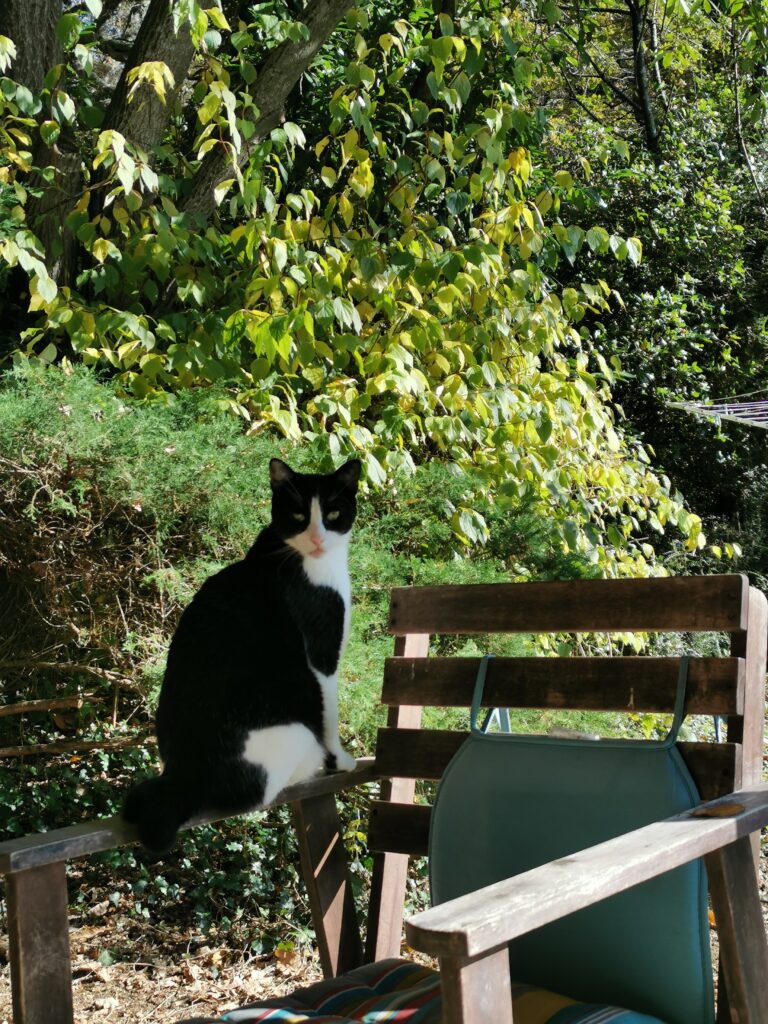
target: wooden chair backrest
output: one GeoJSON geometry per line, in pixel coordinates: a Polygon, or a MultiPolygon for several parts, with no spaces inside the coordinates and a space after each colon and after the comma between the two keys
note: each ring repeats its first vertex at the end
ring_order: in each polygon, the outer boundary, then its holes
{"type": "MultiPolygon", "coordinates": [[[[728,724],[725,743],[680,743],[680,748],[704,800],[761,780],[768,602],[742,575],[399,588],[392,591],[389,630],[396,636],[395,656],[386,661],[382,699],[388,710],[387,725],[379,731],[375,770],[384,780],[379,800],[372,805],[368,844],[376,852],[367,954],[372,959],[399,953],[401,915],[408,856],[426,853],[431,808],[414,802],[416,780],[437,780],[467,735],[465,731],[421,728],[423,706],[470,708],[479,658],[427,656],[430,634],[669,633],[722,632],[730,635],[730,655],[691,659],[685,713],[723,716],[728,724]]],[[[680,663],[677,657],[572,657],[495,658],[489,667],[485,705],[502,707],[583,709],[601,711],[672,712],[680,663]]]]}

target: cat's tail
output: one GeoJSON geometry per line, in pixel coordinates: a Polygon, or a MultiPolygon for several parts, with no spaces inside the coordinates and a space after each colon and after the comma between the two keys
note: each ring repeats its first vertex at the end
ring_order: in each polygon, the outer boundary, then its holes
{"type": "Polygon", "coordinates": [[[165,773],[145,780],[129,791],[122,812],[124,820],[136,825],[138,838],[152,854],[167,853],[174,845],[179,827],[194,814],[197,808],[190,799],[189,786],[183,786],[165,773]]]}

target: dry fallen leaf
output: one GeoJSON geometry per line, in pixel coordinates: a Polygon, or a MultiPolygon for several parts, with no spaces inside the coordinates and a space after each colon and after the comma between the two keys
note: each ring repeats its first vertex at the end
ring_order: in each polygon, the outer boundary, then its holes
{"type": "Polygon", "coordinates": [[[723,818],[732,817],[742,813],[745,809],[744,805],[734,802],[718,804],[712,806],[703,806],[692,811],[691,815],[695,817],[710,818],[723,818]]]}

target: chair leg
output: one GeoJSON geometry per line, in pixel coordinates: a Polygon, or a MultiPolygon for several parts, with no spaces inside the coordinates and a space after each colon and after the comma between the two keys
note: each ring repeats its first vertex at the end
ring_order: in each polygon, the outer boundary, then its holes
{"type": "MultiPolygon", "coordinates": [[[[705,858],[720,947],[722,970],[721,980],[725,982],[729,1024],[765,1024],[768,1004],[768,947],[760,902],[751,839],[744,837],[705,858]]],[[[718,1020],[724,1019],[719,1012],[718,1020]]]]}
{"type": "Polygon", "coordinates": [[[487,955],[471,959],[460,957],[440,957],[440,966],[443,1012],[441,1024],[513,1024],[511,986],[508,950],[506,946],[487,955]]]}
{"type": "Polygon", "coordinates": [[[7,875],[7,900],[13,1011],[14,1024],[73,1024],[72,980],[68,923],[68,904],[65,863],[57,862],[7,875]]]}
{"type": "Polygon", "coordinates": [[[359,966],[363,961],[363,950],[346,857],[334,795],[327,794],[292,803],[291,810],[298,837],[302,870],[308,893],[324,977],[331,977],[359,966]]]}

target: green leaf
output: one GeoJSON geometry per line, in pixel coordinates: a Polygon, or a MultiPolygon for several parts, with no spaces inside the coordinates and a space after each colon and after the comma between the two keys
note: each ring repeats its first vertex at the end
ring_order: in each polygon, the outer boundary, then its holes
{"type": "Polygon", "coordinates": [[[76,116],[76,108],[72,99],[68,94],[61,90],[56,90],[53,95],[53,114],[60,123],[74,123],[76,116]]]}
{"type": "Polygon", "coordinates": [[[80,36],[81,24],[79,15],[75,13],[66,13],[60,17],[56,25],[56,34],[64,49],[67,50],[72,49],[78,41],[80,36]]]}
{"type": "Polygon", "coordinates": [[[293,122],[283,122],[282,127],[290,143],[300,148],[306,144],[306,138],[301,128],[293,122]]]}
{"type": "Polygon", "coordinates": [[[588,245],[593,252],[605,252],[608,248],[609,236],[607,231],[603,227],[595,226],[588,230],[585,237],[588,245]]]}
{"type": "Polygon", "coordinates": [[[234,183],[235,179],[231,178],[223,180],[216,185],[214,189],[214,199],[216,204],[220,204],[234,183]]]}
{"type": "Polygon", "coordinates": [[[49,120],[43,122],[40,126],[40,133],[41,137],[47,146],[51,146],[59,136],[61,130],[60,125],[55,121],[49,120]]]}
{"type": "Polygon", "coordinates": [[[642,258],[642,244],[639,238],[631,237],[626,240],[626,250],[629,261],[634,265],[638,265],[642,258]]]}
{"type": "Polygon", "coordinates": [[[40,101],[26,86],[20,85],[16,85],[15,90],[15,100],[22,113],[29,115],[34,115],[41,107],[40,101]]]}
{"type": "Polygon", "coordinates": [[[287,261],[287,247],[285,242],[281,239],[273,239],[273,257],[278,270],[281,271],[285,268],[287,261]]]}

